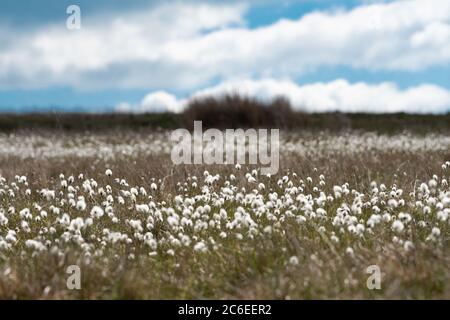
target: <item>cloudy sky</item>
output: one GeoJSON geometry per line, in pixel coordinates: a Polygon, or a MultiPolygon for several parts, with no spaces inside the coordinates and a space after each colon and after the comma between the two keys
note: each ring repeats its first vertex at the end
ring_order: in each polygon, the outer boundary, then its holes
{"type": "Polygon", "coordinates": [[[0,111],[126,111],[139,112],[168,110],[179,112],[189,97],[230,92],[241,92],[262,99],[270,99],[279,94],[288,97],[296,108],[309,111],[345,111],[443,113],[450,111],[450,0],[401,0],[395,1],[357,0],[213,1],[31,0],[1,0],[0,5],[0,111]],[[79,5],[81,12],[81,30],[68,30],[66,8],[73,4],[79,5]]]}

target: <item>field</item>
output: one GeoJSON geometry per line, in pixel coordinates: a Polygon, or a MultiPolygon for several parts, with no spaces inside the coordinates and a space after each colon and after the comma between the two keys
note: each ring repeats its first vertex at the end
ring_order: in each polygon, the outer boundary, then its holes
{"type": "Polygon", "coordinates": [[[171,165],[170,129],[133,129],[122,128],[92,131],[55,129],[13,130],[0,135],[0,298],[60,299],[65,298],[98,299],[151,299],[208,298],[269,299],[450,298],[450,218],[450,134],[442,130],[383,132],[368,130],[281,130],[280,171],[271,177],[261,175],[257,166],[213,165],[171,165]],[[78,265],[81,272],[81,290],[69,290],[67,267],[78,265]],[[371,289],[366,285],[374,265],[381,271],[380,289],[371,289]]]}
{"type": "MultiPolygon", "coordinates": [[[[368,302],[407,300],[399,309],[405,319],[407,312],[415,313],[413,300],[450,300],[450,0],[259,0],[134,0],[59,1],[55,0],[0,0],[0,300],[12,300],[13,312],[32,309],[15,305],[30,301],[36,309],[44,299],[64,307],[80,299],[83,305],[103,304],[101,315],[121,309],[129,317],[139,303],[150,318],[161,311],[166,317],[275,316],[285,312],[305,316],[305,308],[343,313],[363,318],[386,311],[382,308],[356,309],[368,302]],[[331,308],[317,306],[313,300],[331,300],[331,308]],[[132,308],[122,307],[120,300],[136,300],[132,308]]],[[[92,315],[83,307],[57,312],[53,305],[49,313],[62,318],[77,311],[92,315]]],[[[429,314],[437,309],[421,307],[429,314]]]]}

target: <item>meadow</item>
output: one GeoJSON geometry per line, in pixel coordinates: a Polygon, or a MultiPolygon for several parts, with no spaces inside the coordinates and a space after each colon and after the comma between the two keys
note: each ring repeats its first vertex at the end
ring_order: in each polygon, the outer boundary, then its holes
{"type": "Polygon", "coordinates": [[[257,166],[235,165],[172,165],[170,158],[170,130],[154,129],[131,130],[122,128],[92,132],[49,129],[0,133],[0,298],[65,299],[177,299],[181,298],[256,299],[383,299],[450,298],[450,188],[450,134],[443,132],[416,133],[411,131],[392,133],[365,131],[281,130],[279,174],[268,177],[260,174],[257,166]],[[75,264],[81,269],[81,290],[70,290],[67,286],[67,267],[75,264]],[[367,288],[367,268],[376,265],[381,272],[381,289],[367,288]]]}
{"type": "Polygon", "coordinates": [[[450,299],[450,130],[450,116],[417,115],[305,114],[293,111],[285,100],[278,99],[266,104],[231,94],[220,99],[212,98],[192,102],[183,114],[49,114],[1,115],[0,127],[0,298],[7,299],[375,299],[450,299]],[[191,128],[194,120],[202,120],[204,128],[280,128],[280,169],[274,176],[262,175],[259,165],[173,165],[170,155],[173,145],[170,136],[175,128],[191,128]],[[79,290],[68,284],[74,265],[80,273],[79,290]]]}

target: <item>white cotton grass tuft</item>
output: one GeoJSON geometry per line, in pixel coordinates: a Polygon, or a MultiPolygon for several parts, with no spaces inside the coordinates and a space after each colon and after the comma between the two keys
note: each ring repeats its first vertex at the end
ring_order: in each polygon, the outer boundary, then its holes
{"type": "Polygon", "coordinates": [[[203,241],[201,241],[195,244],[193,249],[195,250],[193,251],[202,252],[206,252],[208,250],[207,247],[203,241]]]}
{"type": "Polygon", "coordinates": [[[399,220],[395,220],[392,224],[392,230],[397,233],[402,233],[404,230],[404,224],[399,220]]]}
{"type": "Polygon", "coordinates": [[[349,247],[347,247],[345,251],[348,256],[353,257],[354,257],[354,252],[353,248],[349,247]]]}
{"type": "Polygon", "coordinates": [[[431,233],[434,237],[439,237],[441,234],[441,230],[437,227],[433,227],[431,233]]]}
{"type": "Polygon", "coordinates": [[[299,264],[299,260],[297,256],[291,256],[289,259],[289,264],[295,266],[299,264]]]}
{"type": "Polygon", "coordinates": [[[97,206],[95,206],[91,209],[90,214],[92,218],[97,218],[97,219],[102,217],[104,215],[104,211],[101,207],[97,206]]]}
{"type": "Polygon", "coordinates": [[[84,211],[86,208],[87,207],[84,197],[80,197],[76,203],[76,209],[80,211],[84,211]]]}

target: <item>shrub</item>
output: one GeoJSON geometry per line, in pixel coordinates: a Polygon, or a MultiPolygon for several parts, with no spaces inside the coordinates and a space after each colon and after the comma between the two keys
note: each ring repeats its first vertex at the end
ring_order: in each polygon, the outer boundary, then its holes
{"type": "Polygon", "coordinates": [[[182,116],[183,124],[188,128],[192,128],[194,120],[202,120],[204,128],[216,128],[220,129],[233,128],[279,128],[288,129],[296,127],[303,114],[292,110],[290,103],[286,98],[279,97],[267,102],[246,96],[235,94],[228,94],[221,96],[211,96],[200,98],[196,98],[189,101],[188,105],[182,116]]]}

